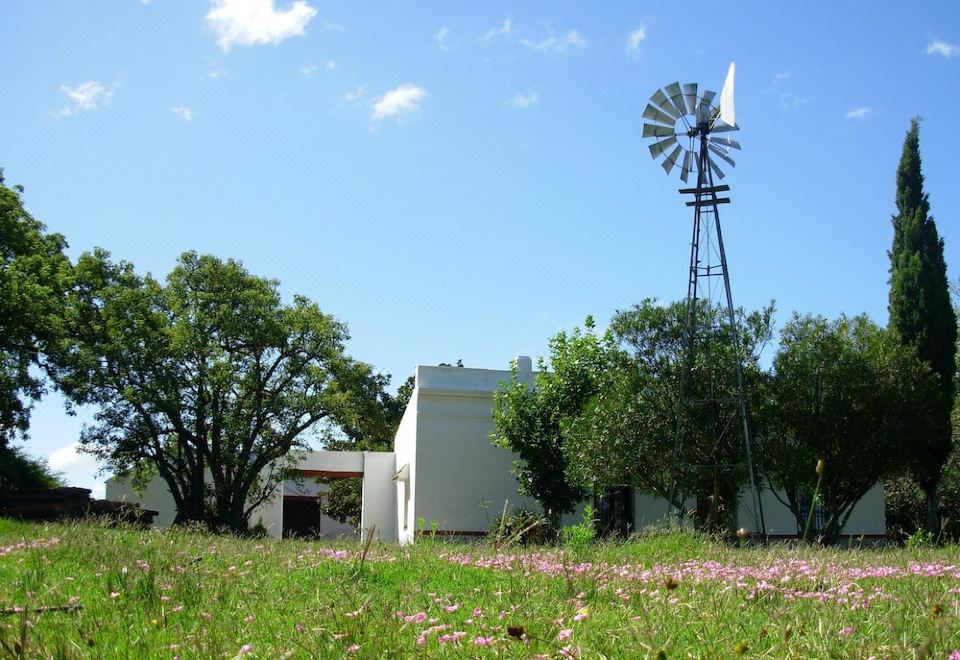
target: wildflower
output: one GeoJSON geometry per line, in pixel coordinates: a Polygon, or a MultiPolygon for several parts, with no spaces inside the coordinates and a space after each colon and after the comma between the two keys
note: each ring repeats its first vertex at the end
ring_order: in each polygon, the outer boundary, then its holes
{"type": "Polygon", "coordinates": [[[113,599],[117,598],[120,594],[119,592],[111,592],[110,594],[110,598],[113,599]]]}
{"type": "Polygon", "coordinates": [[[587,607],[583,607],[574,615],[573,619],[576,623],[584,620],[589,617],[589,610],[587,607]]]}
{"type": "Polygon", "coordinates": [[[256,618],[256,616],[252,614],[245,616],[244,621],[245,623],[249,623],[253,622],[256,618]]]}
{"type": "Polygon", "coordinates": [[[493,636],[487,637],[481,636],[477,636],[473,641],[474,645],[481,646],[488,646],[492,644],[493,640],[493,636]]]}
{"type": "Polygon", "coordinates": [[[353,654],[358,653],[360,649],[360,645],[358,644],[353,644],[346,649],[348,653],[353,654]]]}
{"type": "Polygon", "coordinates": [[[481,607],[478,607],[474,608],[472,613],[474,617],[480,617],[483,615],[483,611],[481,607]]]}
{"type": "Polygon", "coordinates": [[[948,660],[960,660],[960,649],[956,649],[958,650],[955,650],[948,656],[948,660]]]}
{"type": "Polygon", "coordinates": [[[839,631],[840,636],[848,636],[854,632],[853,628],[849,626],[846,626],[839,631]]]}
{"type": "Polygon", "coordinates": [[[446,612],[451,613],[456,611],[459,609],[459,605],[455,604],[451,604],[453,605],[448,605],[443,608],[446,612]]]}
{"type": "Polygon", "coordinates": [[[238,655],[241,655],[246,654],[252,652],[252,644],[245,644],[238,650],[238,655]]]}
{"type": "Polygon", "coordinates": [[[556,637],[556,641],[562,641],[570,639],[572,636],[573,630],[569,628],[565,629],[561,629],[558,633],[556,637]]]}
{"type": "Polygon", "coordinates": [[[816,465],[816,474],[821,478],[823,477],[825,466],[824,459],[819,459],[816,465]]]}

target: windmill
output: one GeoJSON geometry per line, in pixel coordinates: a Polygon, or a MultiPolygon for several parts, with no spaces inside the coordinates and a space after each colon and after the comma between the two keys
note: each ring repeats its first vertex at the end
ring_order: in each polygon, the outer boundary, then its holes
{"type": "MultiPolygon", "coordinates": [[[[652,159],[659,160],[667,175],[678,169],[681,181],[687,183],[692,172],[696,177],[695,187],[679,189],[681,194],[694,196],[686,205],[694,210],[684,333],[685,362],[680,377],[680,413],[677,418],[671,473],[671,491],[668,500],[668,514],[672,512],[680,474],[712,486],[712,497],[705,498],[703,516],[719,526],[722,514],[731,519],[733,512],[719,512],[722,496],[737,490],[744,470],[749,485],[754,528],[765,537],[765,528],[752,457],[750,425],[744,386],[740,337],[733,304],[718,207],[731,201],[717,194],[729,191],[729,186],[714,184],[725,176],[721,166],[735,166],[731,151],[740,149],[739,143],[727,136],[737,129],[734,105],[734,84],[735,64],[731,63],[716,107],[716,92],[698,89],[698,84],[672,83],[654,93],[644,111],[643,137],[653,140],[649,147],[652,159]],[[700,433],[699,451],[691,457],[691,437],[700,433]]],[[[735,502],[740,493],[732,493],[735,502]]]]}

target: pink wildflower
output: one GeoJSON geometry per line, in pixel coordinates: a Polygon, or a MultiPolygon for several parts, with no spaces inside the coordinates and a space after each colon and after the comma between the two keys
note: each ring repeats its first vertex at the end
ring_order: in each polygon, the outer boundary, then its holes
{"type": "Polygon", "coordinates": [[[238,650],[238,655],[248,654],[248,653],[252,652],[252,644],[245,644],[238,650]]]}
{"type": "Polygon", "coordinates": [[[949,655],[948,660],[960,660],[960,649],[956,649],[958,650],[955,650],[949,655]]]}
{"type": "Polygon", "coordinates": [[[849,626],[846,626],[839,631],[840,636],[848,636],[854,632],[853,628],[849,626]]]}
{"type": "Polygon", "coordinates": [[[473,640],[474,645],[481,646],[488,646],[492,644],[493,638],[492,636],[489,637],[479,636],[473,640]]]}
{"type": "Polygon", "coordinates": [[[459,605],[455,604],[451,604],[453,605],[448,605],[443,608],[446,612],[451,613],[456,611],[459,609],[459,605]]]}
{"type": "Polygon", "coordinates": [[[558,633],[556,637],[556,641],[562,641],[570,639],[572,636],[573,630],[569,628],[565,629],[561,629],[558,633]]]}
{"type": "Polygon", "coordinates": [[[346,649],[348,653],[354,654],[359,652],[360,650],[360,645],[358,644],[353,644],[346,649]]]}

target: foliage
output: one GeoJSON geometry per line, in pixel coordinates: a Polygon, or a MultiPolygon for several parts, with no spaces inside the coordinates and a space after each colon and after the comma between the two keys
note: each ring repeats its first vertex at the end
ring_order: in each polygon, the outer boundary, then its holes
{"type": "Polygon", "coordinates": [[[584,509],[580,522],[573,525],[569,525],[561,529],[561,539],[564,547],[569,550],[577,557],[582,557],[594,543],[596,538],[596,523],[593,506],[588,503],[584,509]]]}
{"type": "MultiPolygon", "coordinates": [[[[697,350],[686,386],[687,398],[704,398],[709,391],[715,397],[737,402],[721,410],[680,404],[680,376],[688,366],[688,349],[683,339],[687,309],[684,301],[661,306],[655,299],[646,299],[630,310],[617,313],[610,323],[614,344],[606,350],[606,365],[599,377],[597,391],[578,414],[564,421],[564,449],[573,481],[580,484],[628,485],[667,500],[672,494],[678,508],[687,497],[714,493],[714,472],[693,466],[719,462],[745,464],[733,360],[741,359],[748,393],[756,394],[761,379],[757,356],[769,339],[773,306],[747,314],[742,310],[736,311],[741,355],[734,357],[729,342],[717,341],[709,350],[697,350]],[[684,441],[674,483],[673,457],[677,426],[681,420],[684,426],[684,441]],[[730,418],[737,425],[729,432],[730,418]]],[[[717,508],[735,511],[736,495],[747,476],[744,469],[725,472],[726,497],[717,508]]],[[[719,309],[696,308],[698,327],[724,327],[726,320],[719,309]]]]}
{"type": "Polygon", "coordinates": [[[945,658],[960,647],[960,611],[955,603],[960,547],[901,550],[798,549],[782,546],[732,548],[701,535],[672,531],[614,544],[599,543],[591,549],[591,562],[578,561],[561,548],[509,548],[503,553],[485,545],[434,543],[402,547],[371,545],[364,561],[361,543],[324,544],[313,541],[233,538],[180,529],[144,532],[87,525],[34,525],[0,519],[0,648],[3,655],[30,657],[171,657],[196,658],[365,657],[603,657],[646,656],[727,658],[746,644],[749,656],[775,658],[912,657],[945,658]],[[47,607],[76,608],[42,612],[47,607]]]}
{"type": "Polygon", "coordinates": [[[8,188],[4,184],[3,172],[0,168],[0,446],[4,446],[13,439],[25,436],[28,429],[31,404],[44,393],[44,385],[37,368],[45,368],[50,354],[56,352],[56,346],[63,333],[63,295],[70,282],[71,264],[62,251],[68,246],[62,235],[46,233],[46,227],[30,215],[23,206],[21,187],[8,188]]]}
{"type": "Polygon", "coordinates": [[[558,532],[551,524],[549,520],[540,513],[522,507],[504,511],[491,521],[486,539],[496,547],[501,548],[514,544],[522,546],[538,546],[547,544],[555,540],[558,532]]]}
{"type": "Polygon", "coordinates": [[[894,335],[875,326],[864,316],[828,321],[822,317],[794,315],[781,334],[781,347],[773,362],[774,376],[769,388],[770,414],[760,444],[761,468],[772,488],[783,490],[782,500],[797,517],[799,529],[805,524],[799,494],[813,492],[819,477],[814,468],[821,459],[825,465],[819,491],[827,518],[820,532],[827,542],[836,539],[857,501],[883,477],[894,472],[910,452],[912,438],[930,428],[931,404],[936,400],[936,380],[910,347],[901,346],[894,335]]]}
{"type": "Polygon", "coordinates": [[[561,515],[572,511],[588,492],[582,485],[571,483],[567,477],[567,461],[564,453],[562,431],[564,420],[578,414],[590,398],[597,393],[601,377],[615,348],[611,335],[596,336],[592,318],[587,317],[584,332],[577,328],[570,334],[561,332],[550,340],[550,371],[542,361],[532,383],[513,366],[510,382],[501,384],[501,389],[495,394],[493,413],[495,431],[490,435],[494,443],[515,453],[519,458],[514,464],[514,473],[518,478],[521,494],[532,497],[542,505],[553,526],[557,527],[561,515]]]}
{"type": "Polygon", "coordinates": [[[76,267],[77,282],[70,299],[70,324],[77,338],[57,374],[59,385],[72,402],[99,405],[94,424],[83,431],[81,443],[115,470],[124,472],[143,462],[151,463],[166,483],[177,505],[177,523],[200,519],[216,527],[245,531],[251,510],[269,497],[283,477],[292,449],[304,446],[306,433],[324,419],[350,427],[374,403],[380,382],[368,366],[345,355],[346,326],[305,298],[295,297],[292,304],[282,304],[276,282],[251,275],[239,263],[185,252],[164,283],[136,275],[130,263],[113,263],[106,252],[81,255],[76,267]]]}
{"type": "Polygon", "coordinates": [[[31,458],[22,448],[11,446],[0,446],[0,494],[7,492],[31,488],[56,488],[66,485],[62,475],[51,470],[45,459],[31,458]]]}
{"type": "Polygon", "coordinates": [[[897,171],[896,214],[893,218],[894,235],[890,256],[889,326],[898,335],[903,343],[915,347],[920,358],[929,364],[939,379],[939,390],[935,405],[930,412],[935,423],[914,435],[913,443],[916,450],[908,456],[908,464],[911,472],[926,496],[928,515],[927,522],[928,530],[935,532],[938,522],[936,507],[936,491],[942,468],[951,452],[950,414],[953,405],[956,362],[957,321],[951,303],[943,253],[944,245],[933,218],[929,214],[930,206],[928,196],[924,193],[919,148],[919,118],[914,118],[904,141],[902,156],[897,171]]]}

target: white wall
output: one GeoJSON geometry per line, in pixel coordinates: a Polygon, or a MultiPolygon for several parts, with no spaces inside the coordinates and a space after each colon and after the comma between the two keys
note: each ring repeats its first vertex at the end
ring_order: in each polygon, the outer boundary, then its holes
{"type": "Polygon", "coordinates": [[[145,509],[157,511],[158,515],[153,519],[153,526],[159,528],[166,528],[173,524],[176,513],[175,502],[164,480],[159,477],[152,479],[146,486],[142,495],[136,492],[130,479],[113,476],[107,480],[105,486],[105,499],[112,501],[129,502],[139,504],[145,509]]]}

